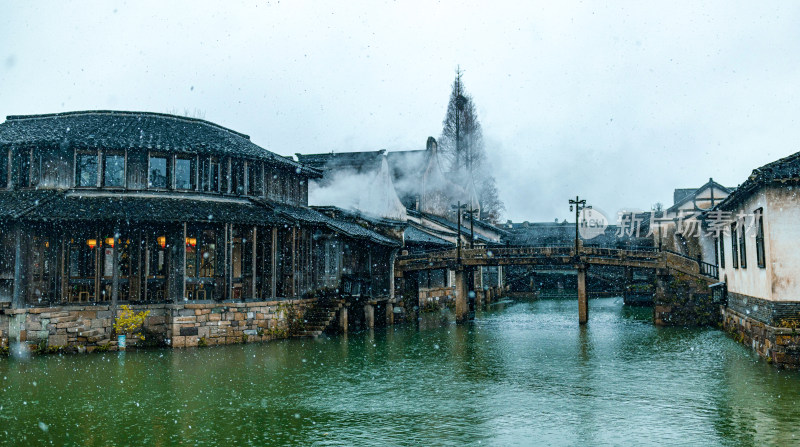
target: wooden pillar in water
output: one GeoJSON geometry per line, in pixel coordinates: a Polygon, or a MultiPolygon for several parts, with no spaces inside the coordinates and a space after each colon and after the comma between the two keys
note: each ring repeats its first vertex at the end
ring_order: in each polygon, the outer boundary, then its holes
{"type": "Polygon", "coordinates": [[[343,305],[339,311],[339,328],[341,332],[346,334],[348,331],[348,309],[347,305],[343,305]]]}
{"type": "Polygon", "coordinates": [[[467,293],[468,295],[467,273],[462,266],[455,271],[455,317],[457,322],[465,322],[468,318],[468,310],[467,293]]]}
{"type": "Polygon", "coordinates": [[[578,302],[579,324],[586,324],[588,320],[588,299],[586,285],[586,276],[587,266],[583,264],[578,266],[577,284],[578,296],[578,302]]]}
{"type": "Polygon", "coordinates": [[[375,305],[371,302],[364,305],[365,324],[366,328],[370,329],[374,328],[375,324],[375,305]]]}
{"type": "Polygon", "coordinates": [[[394,320],[393,303],[391,300],[387,300],[386,305],[386,326],[390,326],[394,324],[394,320]]]}

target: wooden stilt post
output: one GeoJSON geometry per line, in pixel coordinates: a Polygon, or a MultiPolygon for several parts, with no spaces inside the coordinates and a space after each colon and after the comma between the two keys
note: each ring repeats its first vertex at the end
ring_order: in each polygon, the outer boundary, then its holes
{"type": "Polygon", "coordinates": [[[578,266],[578,282],[577,286],[578,290],[578,302],[579,324],[586,324],[588,320],[588,300],[586,286],[586,274],[587,266],[583,264],[578,266]]]}

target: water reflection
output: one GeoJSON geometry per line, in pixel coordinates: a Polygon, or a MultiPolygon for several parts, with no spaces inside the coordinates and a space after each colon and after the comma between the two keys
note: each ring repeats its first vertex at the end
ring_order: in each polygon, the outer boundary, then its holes
{"type": "Polygon", "coordinates": [[[800,375],[772,368],[718,331],[653,327],[649,308],[627,308],[617,299],[590,299],[590,324],[579,327],[575,300],[503,301],[476,315],[476,321],[462,326],[448,323],[447,313],[424,314],[416,324],[326,338],[196,349],[38,357],[23,361],[14,358],[0,359],[0,445],[47,443],[85,445],[135,444],[384,445],[481,443],[487,445],[613,445],[648,443],[722,445],[793,444],[799,419],[800,375]]]}

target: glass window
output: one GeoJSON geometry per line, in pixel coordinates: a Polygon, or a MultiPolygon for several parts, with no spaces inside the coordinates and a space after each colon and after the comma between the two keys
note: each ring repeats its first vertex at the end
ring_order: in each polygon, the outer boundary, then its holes
{"type": "Polygon", "coordinates": [[[261,170],[261,163],[257,162],[248,162],[248,195],[253,196],[261,196],[263,193],[263,178],[261,170]]]}
{"type": "Polygon", "coordinates": [[[177,158],[175,162],[175,189],[190,190],[195,189],[195,158],[177,158]]]}
{"type": "Polygon", "coordinates": [[[231,192],[235,194],[242,195],[245,193],[244,176],[244,165],[242,161],[238,160],[231,160],[231,192]]]}
{"type": "Polygon", "coordinates": [[[720,237],[717,242],[718,243],[719,259],[719,267],[721,268],[725,268],[725,258],[724,241],[723,236],[724,235],[720,234],[720,237]]]}
{"type": "Polygon", "coordinates": [[[215,192],[219,192],[219,161],[214,157],[209,158],[201,158],[200,163],[200,172],[201,182],[200,186],[202,191],[215,192]]]}
{"type": "Polygon", "coordinates": [[[104,158],[104,164],[103,168],[104,170],[103,185],[107,187],[124,187],[125,183],[125,158],[124,154],[117,154],[113,153],[111,154],[106,154],[104,158]]]}
{"type": "Polygon", "coordinates": [[[731,223],[731,236],[732,258],[733,268],[739,268],[738,261],[739,263],[738,248],[737,224],[737,222],[731,223]]]}
{"type": "Polygon", "coordinates": [[[164,277],[166,274],[166,237],[162,234],[152,238],[151,246],[149,251],[150,255],[149,266],[149,277],[164,277]]]}
{"type": "Polygon", "coordinates": [[[76,186],[83,187],[93,187],[97,186],[98,178],[98,157],[96,153],[79,153],[76,157],[76,186]]]}
{"type": "Polygon", "coordinates": [[[759,208],[754,213],[756,224],[756,244],[757,264],[759,268],[765,268],[765,258],[764,239],[763,216],[763,209],[759,208]]]}
{"type": "Polygon", "coordinates": [[[212,157],[210,163],[210,191],[215,192],[219,192],[220,188],[220,163],[216,158],[212,157]]]}
{"type": "Polygon", "coordinates": [[[30,172],[30,181],[29,186],[34,186],[39,185],[41,177],[42,169],[42,157],[41,153],[34,153],[32,150],[30,156],[31,161],[30,172]]]}
{"type": "Polygon", "coordinates": [[[169,180],[168,162],[167,158],[162,156],[150,156],[149,181],[149,187],[154,188],[161,188],[165,189],[169,186],[168,178],[169,180]]]}
{"type": "Polygon", "coordinates": [[[30,186],[30,150],[20,150],[17,155],[16,163],[17,169],[18,182],[19,186],[24,187],[30,186]]]}
{"type": "Polygon", "coordinates": [[[739,248],[740,264],[741,268],[745,269],[747,265],[746,258],[746,232],[743,225],[739,232],[739,248]]]}

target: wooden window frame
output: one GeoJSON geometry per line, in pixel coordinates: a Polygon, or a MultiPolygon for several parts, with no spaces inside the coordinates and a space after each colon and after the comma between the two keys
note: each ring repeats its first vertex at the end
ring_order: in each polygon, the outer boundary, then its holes
{"type": "Polygon", "coordinates": [[[734,222],[730,224],[731,226],[731,244],[732,250],[731,254],[732,260],[732,266],[735,270],[739,268],[738,240],[737,223],[738,222],[734,222]]]}
{"type": "Polygon", "coordinates": [[[173,183],[172,179],[171,160],[173,158],[166,154],[159,152],[152,152],[148,152],[146,179],[147,183],[147,189],[152,190],[158,190],[163,191],[171,189],[173,183]],[[162,187],[153,186],[151,176],[152,158],[161,158],[165,159],[166,169],[166,186],[162,187]]]}
{"type": "Polygon", "coordinates": [[[756,245],[756,250],[757,264],[759,268],[765,268],[766,266],[765,248],[763,214],[763,208],[759,208],[754,211],[754,213],[756,228],[756,235],[755,239],[756,245]]]}
{"type": "Polygon", "coordinates": [[[739,233],[739,262],[740,268],[745,269],[747,268],[746,249],[746,233],[745,228],[742,224],[739,233]]]}
{"type": "Polygon", "coordinates": [[[101,155],[100,150],[82,149],[76,149],[74,152],[74,167],[73,171],[74,181],[73,183],[75,188],[99,188],[102,183],[102,176],[101,170],[103,161],[101,155]],[[80,155],[93,155],[95,156],[97,165],[95,184],[93,185],[81,185],[80,181],[78,161],[77,161],[80,155]]]}
{"type": "Polygon", "coordinates": [[[127,150],[102,150],[97,158],[101,161],[98,168],[100,180],[99,181],[101,187],[109,189],[127,189],[128,163],[128,155],[127,150]],[[106,185],[106,159],[109,155],[113,156],[122,155],[123,159],[123,178],[122,185],[106,185]]]}

